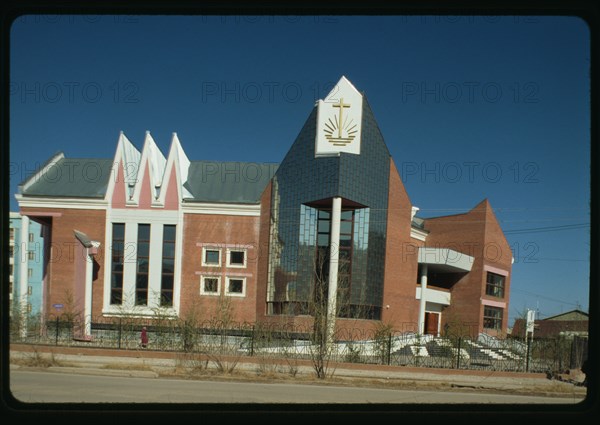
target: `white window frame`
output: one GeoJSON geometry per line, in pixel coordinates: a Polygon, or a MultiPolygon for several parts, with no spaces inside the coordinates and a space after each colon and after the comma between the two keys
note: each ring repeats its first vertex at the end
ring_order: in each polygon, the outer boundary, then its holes
{"type": "Polygon", "coordinates": [[[243,248],[228,248],[226,258],[227,256],[227,267],[234,268],[246,268],[248,260],[246,259],[248,258],[247,253],[247,249],[243,248]],[[244,254],[244,261],[242,265],[238,264],[232,264],[231,261],[231,254],[232,250],[234,252],[243,252],[244,254]]]}
{"type": "Polygon", "coordinates": [[[202,275],[200,281],[200,293],[201,295],[212,296],[219,296],[221,292],[221,278],[220,276],[212,275],[202,275]],[[204,290],[205,279],[217,279],[217,291],[215,292],[208,292],[204,290]]]}
{"type": "Polygon", "coordinates": [[[205,267],[221,267],[221,261],[222,255],[221,250],[220,248],[207,246],[202,248],[202,266],[205,267]],[[206,251],[217,251],[219,254],[219,259],[218,263],[206,263],[206,251]]]}
{"type": "Polygon", "coordinates": [[[247,280],[246,277],[238,276],[227,276],[226,281],[225,295],[235,297],[245,297],[246,295],[247,280]],[[240,293],[234,292],[230,292],[229,289],[230,280],[241,280],[242,282],[242,292],[240,293]]]}

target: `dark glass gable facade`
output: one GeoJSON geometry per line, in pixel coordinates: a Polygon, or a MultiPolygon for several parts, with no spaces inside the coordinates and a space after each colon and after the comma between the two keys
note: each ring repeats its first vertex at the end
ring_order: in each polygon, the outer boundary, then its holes
{"type": "Polygon", "coordinates": [[[313,110],[272,180],[271,219],[268,288],[268,314],[310,314],[316,291],[321,287],[327,288],[327,264],[329,256],[329,214],[333,197],[342,197],[342,212],[338,290],[338,316],[380,319],[383,294],[385,246],[390,160],[390,155],[367,101],[363,99],[361,155],[342,153],[338,156],[315,157],[315,143],[317,108],[313,110]]]}

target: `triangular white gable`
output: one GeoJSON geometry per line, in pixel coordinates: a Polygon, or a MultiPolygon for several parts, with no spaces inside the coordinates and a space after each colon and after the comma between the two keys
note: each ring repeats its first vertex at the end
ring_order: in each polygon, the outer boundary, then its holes
{"type": "Polygon", "coordinates": [[[179,201],[183,198],[191,198],[192,196],[188,190],[183,187],[183,185],[187,178],[190,162],[183,149],[176,133],[173,133],[171,144],[168,155],[159,199],[160,204],[164,205],[170,177],[173,167],[176,171],[176,175],[178,188],[178,192],[180,197],[179,201]]]}
{"type": "Polygon", "coordinates": [[[106,200],[110,201],[113,197],[115,185],[123,185],[123,187],[126,198],[131,197],[136,184],[141,154],[125,135],[123,131],[120,131],[117,146],[113,162],[111,174],[114,177],[110,179],[105,196],[106,200]],[[124,181],[120,181],[117,177],[119,175],[119,171],[117,167],[122,167],[124,181]]]}
{"type": "Polygon", "coordinates": [[[317,126],[315,141],[315,156],[327,156],[338,155],[342,152],[354,154],[360,154],[362,121],[362,110],[363,96],[343,75],[336,85],[324,99],[318,101],[317,126]]]}
{"type": "Polygon", "coordinates": [[[137,179],[133,194],[132,203],[139,204],[143,183],[143,179],[145,171],[145,167],[149,165],[149,175],[152,193],[152,199],[154,200],[159,197],[157,188],[160,188],[166,164],[166,159],[156,144],[149,131],[147,131],[137,173],[139,177],[137,179]]]}
{"type": "Polygon", "coordinates": [[[141,153],[137,149],[121,131],[119,143],[121,151],[121,156],[123,163],[124,180],[126,184],[128,196],[132,196],[135,185],[137,181],[138,174],[140,163],[141,153]]]}

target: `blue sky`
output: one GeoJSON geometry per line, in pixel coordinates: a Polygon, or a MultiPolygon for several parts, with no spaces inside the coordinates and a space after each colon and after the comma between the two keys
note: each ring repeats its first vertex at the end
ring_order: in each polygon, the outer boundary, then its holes
{"type": "Polygon", "coordinates": [[[145,131],[149,130],[166,156],[173,131],[177,133],[190,160],[223,160],[280,163],[318,99],[323,98],[343,74],[366,95],[413,204],[420,208],[419,215],[425,217],[466,212],[486,197],[491,203],[515,255],[508,326],[527,308],[538,309],[540,319],[579,307],[587,312],[589,299],[590,104],[589,91],[590,44],[588,27],[580,18],[507,16],[387,16],[383,17],[301,16],[74,16],[23,16],[12,24],[10,66],[10,167],[11,211],[18,208],[13,196],[20,181],[58,150],[68,157],[113,158],[120,130],[141,150],[145,131]]]}

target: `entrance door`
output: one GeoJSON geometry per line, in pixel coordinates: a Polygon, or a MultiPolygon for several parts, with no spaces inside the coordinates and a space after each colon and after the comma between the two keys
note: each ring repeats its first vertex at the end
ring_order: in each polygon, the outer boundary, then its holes
{"type": "Polygon", "coordinates": [[[438,335],[439,313],[427,312],[425,314],[425,334],[435,335],[436,336],[438,335]]]}

